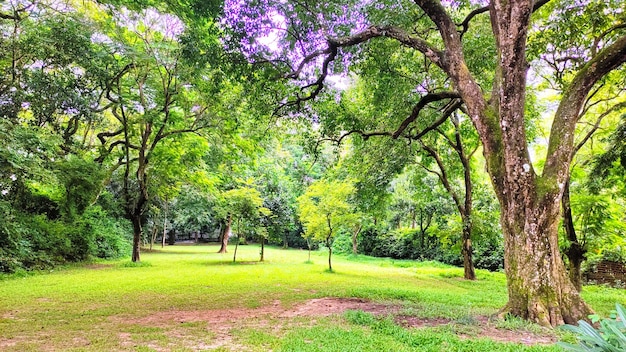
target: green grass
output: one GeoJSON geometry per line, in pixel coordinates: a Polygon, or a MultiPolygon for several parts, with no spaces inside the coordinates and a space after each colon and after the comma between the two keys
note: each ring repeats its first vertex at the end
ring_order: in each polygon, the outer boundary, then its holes
{"type": "MultiPolygon", "coordinates": [[[[216,246],[188,246],[176,245],[142,255],[142,264],[131,264],[129,259],[70,266],[49,272],[25,276],[4,277],[0,282],[0,351],[70,350],[75,351],[184,351],[206,350],[229,351],[247,350],[258,351],[446,351],[559,351],[555,346],[526,347],[520,344],[503,343],[481,338],[478,317],[493,316],[506,302],[506,283],[503,274],[478,270],[476,282],[462,280],[462,269],[435,263],[422,263],[356,256],[334,256],[332,273],[326,272],[325,252],[314,252],[309,263],[307,251],[266,248],[266,263],[257,263],[259,248],[255,246],[239,246],[238,263],[232,265],[232,254],[216,254],[216,246]],[[388,316],[373,316],[360,311],[326,317],[311,316],[284,318],[268,315],[245,316],[250,313],[273,305],[285,310],[304,304],[309,299],[323,297],[355,297],[395,306],[398,314],[420,318],[446,318],[452,323],[445,325],[412,329],[399,326],[388,316]],[[221,312],[226,318],[242,316],[226,323],[211,320],[221,312]],[[195,312],[197,318],[183,318],[180,312],[195,312]]],[[[589,286],[584,293],[585,299],[601,314],[606,315],[623,296],[623,290],[589,286]]],[[[531,331],[537,328],[513,319],[495,324],[504,329],[531,331]]]]}

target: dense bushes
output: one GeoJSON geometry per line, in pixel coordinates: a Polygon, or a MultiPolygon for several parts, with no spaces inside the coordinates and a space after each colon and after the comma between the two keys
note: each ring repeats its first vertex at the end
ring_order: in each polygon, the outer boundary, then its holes
{"type": "MultiPolygon", "coordinates": [[[[379,257],[388,257],[396,259],[434,260],[453,265],[459,266],[463,264],[459,248],[455,245],[444,244],[436,236],[425,234],[413,229],[402,229],[385,233],[375,228],[368,228],[359,235],[358,249],[359,253],[379,257]]],[[[488,243],[483,243],[476,241],[474,245],[474,253],[475,267],[494,271],[503,268],[503,248],[500,242],[488,243]]],[[[352,247],[346,247],[345,243],[351,240],[346,234],[345,239],[340,236],[335,242],[334,249],[338,252],[349,252],[352,247]]]]}
{"type": "Polygon", "coordinates": [[[110,217],[104,210],[97,206],[90,207],[80,216],[71,221],[60,219],[50,219],[45,215],[35,215],[22,212],[12,209],[5,203],[1,210],[5,220],[0,228],[0,272],[12,273],[20,270],[43,269],[67,262],[84,260],[91,257],[110,258],[118,257],[130,253],[130,236],[133,232],[127,221],[110,217]]]}

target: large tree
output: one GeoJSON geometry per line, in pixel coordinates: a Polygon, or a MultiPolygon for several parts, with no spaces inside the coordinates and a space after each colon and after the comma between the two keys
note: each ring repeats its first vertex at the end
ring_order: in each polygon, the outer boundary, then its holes
{"type": "MultiPolygon", "coordinates": [[[[123,10],[96,8],[103,19],[99,25],[104,32],[93,40],[110,49],[109,56],[113,62],[110,74],[103,79],[104,92],[101,99],[102,110],[108,119],[97,136],[101,144],[99,162],[109,165],[119,179],[120,189],[126,215],[132,223],[134,231],[132,261],[139,261],[145,210],[155,194],[156,181],[174,177],[180,180],[188,176],[191,166],[182,171],[183,167],[197,162],[200,157],[192,144],[207,144],[202,139],[192,135],[219,130],[229,121],[228,113],[221,109],[223,101],[232,98],[232,94],[217,94],[225,80],[205,63],[190,60],[185,50],[185,24],[177,17],[151,8],[138,13],[128,13],[123,10]],[[116,21],[126,21],[124,26],[106,27],[116,21]]],[[[172,182],[166,187],[172,187],[172,182]]]]}
{"type": "MultiPolygon", "coordinates": [[[[419,96],[410,115],[399,125],[393,136],[398,138],[430,103],[458,97],[463,103],[462,109],[471,120],[481,140],[487,169],[500,204],[502,229],[505,241],[505,263],[509,300],[504,310],[547,326],[574,322],[587,316],[591,311],[569,279],[559,251],[557,230],[560,218],[560,202],[568,175],[574,147],[574,137],[583,106],[591,97],[593,88],[626,60],[626,39],[623,22],[623,3],[609,2],[538,0],[494,0],[476,5],[463,1],[416,0],[382,4],[354,3],[347,1],[326,1],[322,8],[298,1],[264,4],[272,7],[270,21],[287,33],[280,38],[295,44],[287,56],[269,52],[273,66],[291,69],[286,76],[304,81],[292,100],[283,101],[283,105],[298,107],[317,96],[330,76],[362,56],[376,55],[375,48],[382,43],[393,42],[401,44],[398,55],[412,55],[415,69],[445,75],[444,85],[430,91],[417,88],[415,93],[419,96]],[[539,58],[543,55],[557,58],[566,68],[558,72],[565,78],[560,91],[560,100],[553,116],[543,170],[537,170],[531,161],[526,120],[526,100],[528,89],[529,58],[539,58]],[[529,51],[529,34],[549,28],[554,24],[580,20],[584,16],[593,16],[594,26],[571,26],[561,42],[529,51]],[[495,59],[480,46],[495,48],[495,59]],[[487,23],[488,33],[473,30],[487,23]],[[318,70],[311,69],[310,65],[320,65],[318,70]],[[296,64],[284,65],[295,58],[296,64]]],[[[252,54],[259,43],[249,43],[252,54]]],[[[255,11],[245,13],[255,15],[255,11]]]]}

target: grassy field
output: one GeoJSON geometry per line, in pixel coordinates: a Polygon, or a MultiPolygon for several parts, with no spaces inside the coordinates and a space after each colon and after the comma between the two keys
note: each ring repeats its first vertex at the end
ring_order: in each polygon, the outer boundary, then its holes
{"type": "MultiPolygon", "coordinates": [[[[422,263],[355,256],[334,256],[334,273],[327,273],[325,252],[313,252],[312,263],[307,263],[307,251],[268,248],[265,263],[258,263],[258,246],[240,246],[237,264],[232,264],[232,254],[217,254],[214,246],[175,245],[150,253],[143,252],[141,265],[133,265],[127,260],[87,264],[24,277],[6,277],[0,281],[0,351],[11,351],[289,351],[560,351],[553,342],[562,334],[558,331],[547,330],[513,318],[502,320],[493,317],[506,301],[505,277],[501,274],[478,270],[478,280],[470,282],[462,279],[462,269],[434,263],[422,263]]],[[[587,286],[582,294],[600,315],[607,315],[616,302],[624,302],[624,290],[587,286]]]]}

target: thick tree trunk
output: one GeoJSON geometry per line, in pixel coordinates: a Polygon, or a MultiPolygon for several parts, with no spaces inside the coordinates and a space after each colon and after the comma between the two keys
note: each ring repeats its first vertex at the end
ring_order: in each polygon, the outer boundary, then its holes
{"type": "Polygon", "coordinates": [[[569,265],[569,277],[576,289],[580,292],[582,289],[582,273],[581,266],[586,257],[586,250],[583,245],[579,242],[574,226],[571,205],[570,201],[569,180],[565,184],[562,201],[563,219],[563,224],[565,231],[565,235],[568,242],[569,246],[564,252],[568,259],[569,265]]]}
{"type": "Polygon", "coordinates": [[[545,326],[556,326],[564,323],[575,324],[579,319],[587,317],[591,312],[568,277],[558,248],[559,196],[549,195],[539,202],[527,203],[525,209],[517,205],[503,203],[501,219],[505,238],[505,270],[507,275],[509,300],[505,310],[523,318],[531,320],[545,326]]]}
{"type": "Polygon", "coordinates": [[[229,237],[229,236],[231,229],[231,224],[232,220],[231,216],[228,216],[228,218],[224,224],[221,235],[220,234],[221,246],[218,252],[219,253],[227,253],[227,248],[229,237]]]}
{"type": "Polygon", "coordinates": [[[141,219],[141,214],[133,214],[131,220],[133,227],[133,235],[132,258],[132,262],[140,262],[140,249],[142,232],[141,219]]]}

